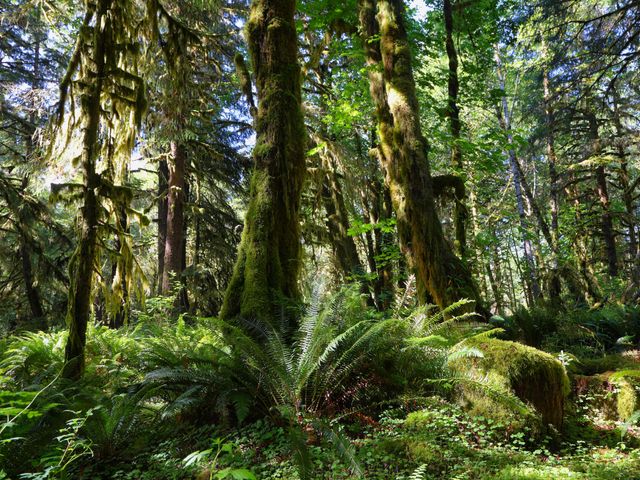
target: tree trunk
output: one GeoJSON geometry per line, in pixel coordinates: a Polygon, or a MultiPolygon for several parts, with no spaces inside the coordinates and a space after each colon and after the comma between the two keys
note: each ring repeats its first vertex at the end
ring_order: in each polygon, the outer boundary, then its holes
{"type": "MultiPolygon", "coordinates": [[[[31,260],[31,250],[29,247],[27,235],[24,231],[20,231],[20,253],[22,264],[23,279],[25,286],[25,290],[33,319],[32,326],[45,331],[47,326],[39,290],[34,277],[31,260]]],[[[34,147],[33,136],[35,132],[36,121],[37,97],[37,90],[41,88],[40,73],[40,49],[42,38],[41,8],[38,4],[36,7],[36,21],[34,39],[33,66],[31,86],[31,101],[29,118],[29,122],[33,129],[29,128],[26,137],[26,160],[29,161],[33,153],[34,147]]],[[[28,184],[28,177],[25,177],[22,188],[25,192],[28,184]]],[[[24,220],[20,218],[21,208],[17,208],[18,217],[24,225],[24,220]]]]}
{"type": "Polygon", "coordinates": [[[167,199],[167,226],[162,277],[161,292],[164,296],[171,292],[173,278],[179,282],[183,269],[184,210],[185,204],[185,180],[186,154],[184,146],[172,140],[170,160],[168,164],[169,172],[167,199]]]}
{"type": "Polygon", "coordinates": [[[575,222],[578,226],[575,238],[574,249],[578,262],[577,269],[584,282],[584,294],[586,294],[591,304],[599,302],[602,297],[601,289],[589,263],[588,247],[587,242],[588,238],[584,228],[580,228],[584,222],[582,213],[584,209],[580,201],[580,196],[574,179],[570,175],[569,182],[572,185],[565,187],[566,196],[572,200],[575,217],[575,222]]]}
{"type": "Polygon", "coordinates": [[[62,374],[65,378],[77,380],[83,375],[85,365],[84,350],[86,342],[86,332],[90,313],[99,213],[97,193],[101,180],[96,172],[96,161],[98,154],[98,134],[101,111],[100,99],[106,72],[105,63],[106,40],[110,37],[111,21],[107,11],[111,8],[112,0],[99,0],[95,15],[96,19],[93,28],[92,58],[91,62],[94,72],[92,80],[86,85],[87,92],[83,98],[82,107],[85,124],[83,131],[81,162],[84,182],[83,189],[83,205],[81,209],[81,227],[78,246],[72,261],[72,271],[67,318],[69,325],[69,334],[65,350],[65,363],[62,374]]]}
{"type": "Polygon", "coordinates": [[[461,260],[454,255],[445,239],[435,205],[432,182],[427,155],[428,144],[421,131],[409,44],[403,18],[404,6],[401,0],[379,0],[376,16],[376,0],[360,0],[360,19],[365,38],[365,47],[369,66],[370,91],[375,103],[380,141],[380,156],[390,189],[392,202],[396,212],[398,232],[402,249],[415,273],[419,300],[423,304],[430,296],[442,309],[465,297],[474,301],[476,310],[486,314],[482,307],[477,289],[469,272],[461,260]]]}
{"type": "Polygon", "coordinates": [[[342,194],[342,190],[336,175],[334,171],[329,167],[326,173],[322,187],[322,196],[325,209],[327,215],[326,220],[330,242],[332,246],[333,252],[344,278],[354,278],[364,273],[353,237],[348,234],[349,224],[347,211],[342,194]]]}
{"type": "Polygon", "coordinates": [[[20,246],[20,253],[22,264],[22,272],[26,295],[28,300],[33,320],[33,326],[41,330],[46,330],[47,326],[41,299],[39,291],[36,285],[33,273],[31,261],[31,253],[26,240],[21,233],[20,246]]]}
{"type": "MultiPolygon", "coordinates": [[[[617,254],[614,229],[607,183],[607,177],[604,166],[598,159],[595,171],[596,182],[598,198],[602,208],[601,223],[602,236],[605,248],[605,254],[608,273],[610,277],[617,277],[618,273],[617,254]]],[[[591,112],[587,114],[589,125],[590,140],[592,141],[592,157],[598,157],[601,153],[601,145],[599,135],[599,127],[596,115],[591,112]]]]}
{"type": "Polygon", "coordinates": [[[554,134],[555,122],[554,111],[552,105],[551,93],[549,83],[546,43],[543,38],[543,52],[545,64],[543,66],[543,98],[544,102],[546,125],[546,140],[547,156],[550,184],[550,195],[549,206],[551,215],[550,246],[552,256],[551,261],[551,269],[549,281],[549,300],[557,305],[561,304],[560,298],[561,288],[559,274],[559,222],[558,218],[559,212],[559,178],[557,170],[557,157],[555,149],[555,138],[554,134]]]}
{"type": "Polygon", "coordinates": [[[158,166],[158,173],[157,220],[158,237],[157,238],[157,263],[158,267],[157,280],[157,289],[158,293],[162,293],[162,283],[164,271],[164,262],[165,248],[167,233],[168,192],[168,186],[169,170],[167,160],[160,160],[158,166]]]}
{"type": "MultiPolygon", "coordinates": [[[[510,116],[506,95],[502,95],[501,105],[497,110],[499,123],[506,134],[509,146],[507,151],[512,180],[515,194],[516,204],[520,222],[520,228],[522,237],[523,251],[526,264],[525,280],[530,293],[531,301],[535,304],[541,297],[541,292],[539,284],[533,249],[529,234],[528,219],[525,211],[522,184],[523,180],[522,172],[520,168],[513,143],[513,139],[510,116]]],[[[496,47],[495,56],[497,67],[497,72],[501,90],[505,93],[505,83],[503,74],[501,70],[501,62],[497,45],[496,47]]]]}
{"type": "MultiPolygon", "coordinates": [[[[451,163],[457,175],[462,176],[464,171],[464,166],[462,156],[462,150],[460,145],[461,125],[459,114],[459,108],[457,104],[459,87],[458,72],[458,58],[453,36],[454,27],[451,0],[444,0],[443,5],[444,20],[446,33],[446,50],[448,58],[448,98],[446,115],[449,119],[452,140],[451,153],[451,163]]],[[[459,256],[464,259],[466,255],[466,228],[467,210],[464,195],[458,195],[456,189],[456,194],[454,210],[455,245],[459,256]]]]}
{"type": "Polygon", "coordinates": [[[618,178],[622,191],[622,199],[625,206],[625,211],[626,215],[624,221],[627,227],[628,237],[629,272],[631,279],[625,297],[629,297],[628,293],[634,291],[632,298],[638,294],[637,290],[640,285],[640,252],[638,247],[637,226],[637,221],[635,203],[634,186],[630,181],[628,166],[629,164],[624,142],[625,134],[620,115],[620,101],[617,89],[613,88],[614,108],[614,114],[613,119],[617,139],[616,144],[617,155],[620,162],[620,168],[618,178]]]}
{"type": "Polygon", "coordinates": [[[221,317],[225,319],[240,317],[266,323],[287,323],[290,328],[296,324],[295,313],[291,315],[285,311],[286,304],[296,303],[299,299],[298,279],[301,263],[299,212],[301,191],[305,173],[305,130],[301,107],[300,68],[297,59],[297,37],[294,17],[296,0],[253,0],[247,27],[248,44],[256,80],[258,99],[258,109],[255,122],[257,139],[253,154],[255,165],[251,180],[249,203],[237,260],[221,311],[221,317]]]}

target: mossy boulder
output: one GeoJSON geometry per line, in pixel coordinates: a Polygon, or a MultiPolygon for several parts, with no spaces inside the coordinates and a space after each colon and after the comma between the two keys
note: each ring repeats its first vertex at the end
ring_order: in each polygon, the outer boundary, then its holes
{"type": "Polygon", "coordinates": [[[550,354],[519,343],[483,337],[477,337],[465,341],[460,348],[470,348],[482,355],[463,355],[448,363],[454,375],[479,381],[461,382],[458,390],[460,403],[473,414],[508,422],[518,428],[525,426],[545,426],[549,424],[559,428],[562,424],[566,397],[570,390],[569,380],[562,364],[550,354]],[[514,395],[520,399],[527,407],[510,405],[508,399],[514,395]]]}

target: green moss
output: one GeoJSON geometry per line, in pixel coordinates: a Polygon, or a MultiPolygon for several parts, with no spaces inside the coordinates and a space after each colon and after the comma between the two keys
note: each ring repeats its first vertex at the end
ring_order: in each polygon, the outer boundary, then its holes
{"type": "Polygon", "coordinates": [[[429,410],[422,410],[413,412],[408,415],[404,423],[405,428],[412,430],[420,430],[426,427],[429,427],[437,416],[437,414],[429,410]]]}
{"type": "Polygon", "coordinates": [[[640,390],[640,370],[623,370],[613,374],[609,377],[611,383],[617,387],[616,407],[619,419],[625,421],[629,419],[634,412],[640,408],[640,403],[638,397],[640,390]]]}
{"type": "Polygon", "coordinates": [[[489,384],[487,388],[463,384],[460,388],[460,399],[473,413],[504,421],[529,423],[533,417],[539,416],[544,424],[551,424],[557,427],[562,425],[565,398],[569,392],[569,380],[563,367],[558,360],[549,354],[528,346],[513,342],[487,338],[477,338],[466,341],[464,346],[481,350],[483,358],[460,358],[450,363],[450,367],[453,372],[462,375],[485,380],[489,384]],[[528,411],[519,411],[499,396],[501,392],[505,394],[513,394],[528,405],[528,411]]]}

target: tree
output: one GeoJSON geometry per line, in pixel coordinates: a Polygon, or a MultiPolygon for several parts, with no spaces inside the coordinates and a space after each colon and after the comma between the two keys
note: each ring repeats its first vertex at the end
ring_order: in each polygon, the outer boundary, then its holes
{"type": "Polygon", "coordinates": [[[435,205],[433,183],[427,158],[428,143],[422,134],[411,61],[411,54],[403,16],[404,6],[401,0],[362,0],[360,4],[360,18],[369,68],[370,90],[376,109],[380,147],[378,151],[380,161],[384,167],[398,224],[399,239],[410,264],[416,274],[419,301],[423,303],[432,300],[443,308],[462,298],[468,298],[474,301],[476,310],[483,312],[478,290],[468,270],[462,261],[454,255],[444,236],[435,205]]]}
{"type": "MultiPolygon", "coordinates": [[[[453,36],[454,32],[454,20],[452,4],[451,0],[443,0],[443,12],[446,35],[445,43],[448,60],[448,68],[447,85],[448,93],[446,114],[449,119],[452,140],[451,151],[451,163],[458,175],[462,175],[464,165],[460,143],[461,131],[460,110],[458,104],[459,83],[458,72],[458,56],[453,36]]],[[[465,259],[467,246],[466,235],[466,224],[467,210],[465,204],[464,187],[461,195],[457,192],[455,196],[454,217],[454,224],[456,239],[456,249],[461,258],[465,259]]],[[[461,178],[462,186],[464,184],[461,178]]]]}
{"type": "MultiPolygon", "coordinates": [[[[56,190],[80,191],[81,202],[78,245],[71,261],[71,281],[67,317],[69,335],[66,346],[63,376],[70,379],[81,378],[84,368],[84,349],[89,318],[100,237],[100,228],[104,225],[109,213],[102,201],[112,199],[121,204],[120,200],[130,195],[130,189],[114,183],[115,178],[110,172],[116,161],[128,162],[134,139],[145,108],[144,92],[141,79],[134,69],[127,69],[126,56],[134,54],[130,46],[135,40],[135,15],[130,4],[116,0],[100,0],[96,3],[87,2],[83,19],[69,66],[62,80],[57,126],[59,130],[69,116],[68,135],[76,128],[81,129],[81,146],[80,165],[83,183],[57,186],[56,190]],[[65,109],[71,92],[71,109],[75,108],[75,101],[79,101],[79,114],[76,119],[73,111],[66,114],[65,109]],[[100,130],[106,121],[108,133],[101,138],[100,130]],[[98,169],[99,161],[103,162],[103,172],[98,169]]],[[[65,145],[70,141],[68,136],[65,145]]]]}
{"type": "Polygon", "coordinates": [[[305,175],[305,131],[301,108],[300,71],[297,56],[297,38],[294,19],[295,0],[254,0],[251,5],[249,20],[247,24],[247,40],[257,87],[258,103],[255,122],[256,144],[253,151],[254,167],[251,178],[250,195],[238,256],[221,312],[221,318],[229,319],[239,316],[267,323],[283,318],[292,326],[295,322],[293,316],[283,311],[283,303],[296,302],[299,298],[298,278],[301,262],[299,214],[301,190],[305,175]]]}

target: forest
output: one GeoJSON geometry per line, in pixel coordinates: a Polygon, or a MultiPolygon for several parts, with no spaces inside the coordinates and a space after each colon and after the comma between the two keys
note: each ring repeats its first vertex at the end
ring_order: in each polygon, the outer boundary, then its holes
{"type": "Polygon", "coordinates": [[[640,480],[640,0],[0,0],[0,480],[268,480],[365,479],[640,480]]]}

